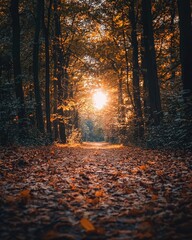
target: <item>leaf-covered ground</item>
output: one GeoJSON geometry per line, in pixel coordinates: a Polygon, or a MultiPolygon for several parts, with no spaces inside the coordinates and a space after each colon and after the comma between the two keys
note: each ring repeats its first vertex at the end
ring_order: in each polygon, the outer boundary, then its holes
{"type": "Polygon", "coordinates": [[[65,146],[59,145],[35,148],[1,148],[0,173],[0,239],[4,240],[19,239],[49,240],[54,239],[60,240],[103,239],[117,240],[142,239],[170,239],[192,239],[192,160],[191,153],[179,152],[172,152],[153,150],[145,150],[133,147],[122,147],[117,145],[97,144],[84,144],[80,146],[65,146]]]}

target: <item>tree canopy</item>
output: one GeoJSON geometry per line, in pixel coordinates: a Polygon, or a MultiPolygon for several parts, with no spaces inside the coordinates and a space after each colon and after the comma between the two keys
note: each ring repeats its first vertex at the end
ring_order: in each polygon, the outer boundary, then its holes
{"type": "Polygon", "coordinates": [[[0,145],[15,144],[48,144],[54,141],[65,143],[84,141],[108,141],[113,143],[134,144],[155,148],[160,147],[192,148],[192,84],[191,80],[192,72],[191,64],[192,60],[192,48],[191,1],[172,0],[168,1],[154,0],[122,0],[118,1],[108,0],[93,1],[83,0],[45,0],[38,1],[14,0],[10,1],[6,0],[1,6],[1,30],[0,87],[0,141],[0,145]],[[93,102],[94,91],[101,89],[107,95],[107,103],[100,109],[96,109],[93,102]]]}

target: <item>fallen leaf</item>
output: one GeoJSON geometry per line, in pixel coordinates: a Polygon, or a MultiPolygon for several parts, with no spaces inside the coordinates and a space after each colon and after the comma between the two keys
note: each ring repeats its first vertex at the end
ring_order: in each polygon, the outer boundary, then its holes
{"type": "Polygon", "coordinates": [[[82,218],[80,221],[81,226],[87,231],[89,232],[90,231],[94,231],[95,229],[95,228],[91,222],[87,219],[86,218],[82,218]]]}
{"type": "Polygon", "coordinates": [[[96,191],[95,194],[96,197],[102,197],[104,194],[103,190],[98,190],[100,191],[96,191]]]}
{"type": "Polygon", "coordinates": [[[146,170],[147,168],[147,166],[145,165],[143,165],[138,167],[142,170],[146,170]]]}
{"type": "Polygon", "coordinates": [[[31,197],[30,190],[26,189],[20,192],[20,197],[25,198],[30,198],[31,197]]]}
{"type": "Polygon", "coordinates": [[[152,196],[152,200],[154,200],[154,201],[158,199],[158,195],[154,194],[152,196]]]}

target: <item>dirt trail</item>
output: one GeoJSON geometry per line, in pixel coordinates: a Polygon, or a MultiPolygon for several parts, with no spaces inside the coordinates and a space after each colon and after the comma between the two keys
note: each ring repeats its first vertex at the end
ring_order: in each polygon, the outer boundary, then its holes
{"type": "Polygon", "coordinates": [[[192,162],[190,153],[179,152],[175,153],[155,150],[145,150],[133,147],[123,147],[119,145],[110,145],[106,143],[86,143],[75,146],[60,145],[34,148],[0,148],[1,159],[0,164],[0,239],[41,239],[45,240],[56,239],[64,240],[71,239],[79,240],[84,239],[108,239],[112,240],[145,239],[179,239],[183,240],[192,239],[192,185],[191,170],[192,162]]]}

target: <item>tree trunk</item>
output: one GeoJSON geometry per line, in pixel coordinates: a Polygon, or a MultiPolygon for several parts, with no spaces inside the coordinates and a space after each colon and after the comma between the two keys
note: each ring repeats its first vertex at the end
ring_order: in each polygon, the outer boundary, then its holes
{"type": "Polygon", "coordinates": [[[43,15],[42,13],[43,18],[42,18],[44,34],[45,42],[45,60],[46,70],[46,74],[45,79],[46,77],[45,86],[45,94],[46,112],[46,124],[47,132],[49,135],[51,139],[52,137],[51,125],[50,116],[50,68],[49,63],[50,65],[49,48],[49,39],[50,23],[50,19],[52,4],[52,0],[50,0],[50,2],[48,12],[47,27],[45,23],[44,8],[44,0],[42,0],[43,8],[43,15]]]}
{"type": "Polygon", "coordinates": [[[148,85],[147,68],[146,57],[146,53],[144,49],[144,40],[142,35],[141,44],[141,68],[143,79],[143,93],[144,115],[144,125],[147,126],[149,125],[149,108],[148,110],[149,102],[149,96],[148,85]]]}
{"type": "Polygon", "coordinates": [[[54,41],[53,51],[54,61],[54,79],[53,86],[54,90],[53,95],[53,107],[54,119],[53,123],[54,135],[54,139],[55,141],[58,140],[59,136],[58,127],[57,108],[58,100],[58,87],[57,80],[58,82],[57,75],[57,63],[58,65],[57,58],[57,50],[56,41],[54,41]]]}
{"type": "Polygon", "coordinates": [[[60,3],[60,1],[58,1],[54,0],[54,10],[55,30],[55,38],[56,64],[55,69],[56,67],[56,74],[57,84],[58,106],[59,108],[57,112],[59,116],[58,123],[59,121],[59,136],[60,140],[62,143],[66,143],[66,136],[64,119],[64,115],[63,108],[62,109],[63,103],[64,93],[62,80],[64,76],[63,75],[63,60],[64,58],[62,48],[60,45],[59,39],[61,38],[61,32],[60,19],[58,11],[58,6],[60,3]]]}
{"type": "Polygon", "coordinates": [[[161,107],[160,92],[157,73],[156,56],[154,44],[153,29],[152,23],[151,4],[151,0],[142,0],[142,12],[143,32],[143,36],[144,46],[146,61],[146,72],[148,80],[148,85],[147,85],[149,96],[149,112],[150,114],[149,119],[151,124],[158,125],[160,124],[161,120],[162,113],[161,112],[161,107]]]}
{"type": "Polygon", "coordinates": [[[34,86],[35,93],[36,109],[36,113],[37,127],[43,134],[44,132],[44,127],[43,114],[41,102],[40,86],[39,81],[39,38],[41,26],[42,10],[43,8],[42,1],[37,0],[36,13],[36,17],[35,32],[34,36],[33,55],[33,68],[34,86]]]}
{"type": "Polygon", "coordinates": [[[144,133],[143,122],[142,112],[141,105],[140,94],[139,75],[139,71],[138,52],[138,45],[136,29],[136,23],[134,6],[134,2],[135,1],[131,0],[129,16],[132,28],[131,35],[132,44],[133,52],[132,60],[133,64],[133,97],[135,109],[135,114],[136,120],[135,118],[136,124],[136,137],[142,138],[144,133]]]}
{"type": "Polygon", "coordinates": [[[122,79],[123,78],[119,77],[118,84],[118,121],[120,125],[124,125],[125,121],[125,114],[124,110],[125,112],[123,101],[123,86],[122,79]]]}
{"type": "Polygon", "coordinates": [[[24,95],[24,94],[22,86],[21,65],[20,56],[20,31],[19,12],[19,0],[11,0],[11,4],[10,8],[12,19],[12,32],[13,36],[12,41],[12,47],[13,67],[14,75],[15,91],[16,97],[19,103],[18,115],[19,121],[21,124],[21,120],[25,117],[24,95]]]}
{"type": "Polygon", "coordinates": [[[184,98],[186,105],[186,113],[190,116],[192,116],[192,110],[191,106],[192,98],[192,32],[191,15],[190,4],[190,0],[180,1],[182,0],[177,0],[178,9],[179,13],[179,19],[180,39],[180,55],[182,71],[182,78],[184,94],[184,98]]]}
{"type": "Polygon", "coordinates": [[[79,128],[79,114],[77,109],[74,109],[74,128],[77,129],[79,128]]]}
{"type": "Polygon", "coordinates": [[[170,61],[171,77],[171,85],[173,85],[175,81],[175,65],[174,67],[175,63],[175,46],[176,48],[175,39],[175,32],[174,28],[175,14],[175,0],[171,0],[170,13],[171,17],[170,30],[171,35],[170,48],[170,61]]]}
{"type": "Polygon", "coordinates": [[[118,84],[118,115],[119,131],[120,137],[123,139],[122,137],[125,137],[126,133],[125,124],[125,107],[123,101],[123,84],[122,79],[123,78],[119,77],[118,84]]]}

